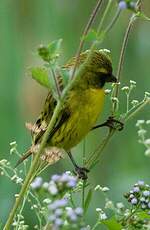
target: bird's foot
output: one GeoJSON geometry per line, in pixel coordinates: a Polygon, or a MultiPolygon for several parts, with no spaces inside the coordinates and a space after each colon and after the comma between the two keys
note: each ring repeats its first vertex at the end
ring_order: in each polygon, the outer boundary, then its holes
{"type": "Polygon", "coordinates": [[[112,116],[110,116],[106,122],[105,121],[104,125],[109,127],[110,129],[114,129],[119,131],[123,130],[124,126],[124,124],[120,121],[116,119],[112,116]]]}
{"type": "Polygon", "coordinates": [[[86,180],[88,178],[87,174],[89,171],[87,168],[83,167],[76,166],[75,168],[75,172],[77,176],[78,174],[79,179],[86,180]]]}

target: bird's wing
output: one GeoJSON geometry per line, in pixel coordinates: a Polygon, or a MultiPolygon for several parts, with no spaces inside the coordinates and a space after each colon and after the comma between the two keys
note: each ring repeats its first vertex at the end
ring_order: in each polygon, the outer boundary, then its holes
{"type": "MultiPolygon", "coordinates": [[[[68,109],[63,109],[60,114],[60,116],[51,132],[50,132],[47,142],[49,142],[49,141],[58,129],[67,121],[70,116],[70,113],[68,109]]],[[[40,142],[41,142],[41,139],[43,135],[47,129],[47,127],[45,127],[46,128],[42,130],[35,136],[34,141],[34,145],[35,145],[40,142]]],[[[43,122],[47,123],[46,124],[48,127],[49,122],[48,124],[47,120],[43,122]]],[[[47,119],[49,120],[51,119],[47,119]]]]}
{"type": "MultiPolygon", "coordinates": [[[[32,128],[32,132],[33,142],[34,145],[38,143],[45,132],[50,121],[52,117],[53,113],[54,110],[57,103],[56,99],[53,96],[52,92],[49,92],[45,101],[45,103],[43,107],[43,109],[40,115],[35,123],[32,128]]],[[[54,128],[50,134],[50,136],[49,138],[53,136],[53,135],[69,117],[70,115],[69,111],[65,109],[63,109],[62,113],[61,111],[61,116],[54,127],[54,128]]],[[[62,66],[62,70],[63,69],[70,71],[74,66],[76,58],[74,57],[68,61],[66,65],[62,66]]],[[[87,56],[87,54],[85,51],[84,53],[80,54],[77,67],[82,64],[85,60],[87,56]]],[[[63,85],[63,80],[61,76],[57,76],[57,81],[60,89],[62,92],[64,88],[63,85]]]]}

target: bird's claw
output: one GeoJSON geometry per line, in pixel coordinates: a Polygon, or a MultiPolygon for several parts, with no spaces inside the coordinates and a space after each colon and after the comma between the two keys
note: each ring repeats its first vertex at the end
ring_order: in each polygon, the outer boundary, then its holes
{"type": "Polygon", "coordinates": [[[75,174],[77,174],[79,178],[79,179],[86,180],[88,178],[87,173],[90,171],[88,169],[84,167],[79,167],[79,166],[75,168],[75,174]]]}
{"type": "Polygon", "coordinates": [[[124,124],[120,121],[116,119],[112,116],[110,116],[106,122],[105,125],[106,123],[106,127],[107,125],[110,129],[114,129],[119,131],[123,130],[124,126],[124,124]]]}

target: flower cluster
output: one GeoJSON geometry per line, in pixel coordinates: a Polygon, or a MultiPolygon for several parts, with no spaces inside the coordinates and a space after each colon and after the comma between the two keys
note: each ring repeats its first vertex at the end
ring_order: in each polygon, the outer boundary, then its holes
{"type": "Polygon", "coordinates": [[[148,128],[149,123],[150,125],[150,120],[144,121],[146,120],[138,120],[136,124],[136,127],[138,127],[138,133],[139,139],[139,143],[143,144],[146,148],[145,152],[145,156],[150,156],[150,138],[147,138],[146,135],[147,131],[144,127],[143,129],[144,124],[146,126],[147,124],[147,130],[148,128]]]}
{"type": "Polygon", "coordinates": [[[107,219],[107,215],[106,214],[101,208],[97,208],[96,211],[97,212],[99,213],[99,220],[102,221],[107,219]]]}
{"type": "Polygon", "coordinates": [[[75,188],[77,184],[77,177],[71,175],[70,172],[66,172],[61,175],[57,174],[56,174],[52,176],[50,181],[48,182],[43,182],[42,178],[40,177],[35,178],[35,179],[31,184],[31,188],[34,189],[43,189],[48,192],[50,193],[50,195],[56,196],[57,194],[61,194],[70,190],[71,189],[75,188]]]}
{"type": "Polygon", "coordinates": [[[129,191],[131,192],[124,194],[125,198],[127,198],[128,202],[139,209],[141,209],[149,212],[147,213],[150,214],[150,185],[144,183],[146,182],[142,181],[139,181],[133,186],[132,190],[129,191]]]}
{"type": "MultiPolygon", "coordinates": [[[[68,200],[66,199],[59,199],[61,200],[56,200],[50,204],[49,203],[48,208],[50,213],[48,219],[49,222],[52,223],[52,229],[59,229],[63,226],[67,226],[66,227],[71,225],[72,227],[73,225],[76,230],[78,228],[76,227],[84,227],[84,223],[82,223],[82,221],[83,209],[79,207],[73,209],[72,207],[68,207],[68,200]]],[[[83,228],[79,228],[81,229],[83,228]]]]}
{"type": "Polygon", "coordinates": [[[119,3],[119,7],[121,10],[125,9],[129,9],[136,12],[137,11],[137,7],[136,2],[135,2],[131,0],[120,0],[119,3]]]}

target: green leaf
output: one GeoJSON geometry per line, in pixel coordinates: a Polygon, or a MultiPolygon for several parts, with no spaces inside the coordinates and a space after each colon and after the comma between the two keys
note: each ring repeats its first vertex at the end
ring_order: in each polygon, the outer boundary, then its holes
{"type": "Polygon", "coordinates": [[[62,39],[57,39],[59,40],[56,40],[52,42],[48,45],[48,49],[50,60],[52,60],[59,57],[60,47],[61,47],[62,39]]]}
{"type": "Polygon", "coordinates": [[[51,44],[50,42],[48,46],[45,46],[41,44],[38,48],[38,53],[39,55],[43,60],[44,61],[50,64],[54,65],[56,61],[59,56],[60,49],[62,41],[62,39],[57,39],[59,40],[52,41],[51,44]]]}
{"type": "Polygon", "coordinates": [[[31,67],[32,78],[36,80],[39,84],[47,88],[50,88],[50,80],[48,74],[48,70],[46,68],[42,67],[33,67],[32,69],[31,67]]]}
{"type": "Polygon", "coordinates": [[[115,217],[113,217],[107,220],[102,221],[103,224],[108,227],[109,230],[121,230],[122,229],[122,225],[116,221],[115,217]]]}
{"type": "Polygon", "coordinates": [[[146,219],[150,220],[150,215],[143,211],[141,211],[137,213],[138,217],[142,219],[146,219]]]}
{"type": "Polygon", "coordinates": [[[89,31],[87,35],[84,37],[82,39],[88,42],[91,42],[97,40],[97,35],[96,31],[92,30],[90,31],[89,31]]]}
{"type": "Polygon", "coordinates": [[[86,213],[90,204],[92,197],[93,194],[92,189],[89,189],[85,202],[84,207],[84,213],[86,213]]]}

